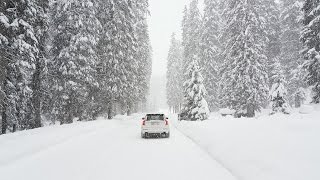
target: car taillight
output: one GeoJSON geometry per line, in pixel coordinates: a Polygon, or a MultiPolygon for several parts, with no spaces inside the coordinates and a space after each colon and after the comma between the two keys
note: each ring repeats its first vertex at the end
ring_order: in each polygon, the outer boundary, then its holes
{"type": "Polygon", "coordinates": [[[168,125],[168,120],[165,120],[165,125],[168,125]]]}
{"type": "Polygon", "coordinates": [[[143,120],[142,125],[145,125],[145,120],[143,120]]]}

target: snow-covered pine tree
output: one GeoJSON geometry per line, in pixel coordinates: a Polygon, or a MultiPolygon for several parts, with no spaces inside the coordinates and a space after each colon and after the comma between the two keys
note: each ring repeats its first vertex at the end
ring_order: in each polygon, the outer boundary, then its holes
{"type": "Polygon", "coordinates": [[[307,71],[307,75],[306,80],[308,84],[312,87],[314,93],[312,102],[316,103],[320,103],[320,27],[319,29],[320,23],[320,0],[305,0],[302,8],[303,14],[303,18],[302,20],[303,24],[303,28],[301,34],[301,40],[304,45],[303,54],[305,58],[304,66],[307,71]]]}
{"type": "Polygon", "coordinates": [[[106,112],[110,120],[112,117],[114,105],[116,102],[115,97],[117,92],[116,81],[114,74],[118,71],[119,66],[115,66],[114,61],[112,57],[115,54],[111,51],[112,45],[112,37],[108,23],[112,20],[113,16],[114,7],[112,5],[112,0],[105,1],[103,0],[98,0],[98,5],[99,3],[97,17],[100,22],[102,26],[102,32],[97,45],[98,64],[96,70],[97,68],[97,77],[99,84],[96,95],[98,109],[97,107],[97,113],[106,112]]]}
{"type": "Polygon", "coordinates": [[[34,128],[41,127],[41,103],[43,100],[43,98],[41,90],[41,85],[43,81],[43,77],[42,75],[44,67],[47,64],[45,63],[47,56],[47,49],[46,49],[48,41],[49,18],[49,0],[44,0],[40,1],[37,1],[37,17],[34,23],[35,33],[35,35],[38,40],[39,44],[38,48],[39,50],[37,55],[35,59],[35,71],[33,72],[32,79],[32,92],[33,90],[31,108],[32,112],[30,118],[32,123],[30,128],[34,128]]]}
{"type": "Polygon", "coordinates": [[[281,112],[286,114],[290,112],[288,111],[287,96],[287,92],[285,76],[282,66],[277,58],[272,61],[274,62],[272,68],[272,74],[271,79],[272,85],[269,96],[270,96],[270,100],[272,104],[272,113],[270,114],[274,114],[280,112],[281,112]]]}
{"type": "Polygon", "coordinates": [[[200,68],[198,64],[197,58],[195,55],[192,61],[189,65],[186,72],[186,76],[189,78],[183,83],[184,89],[184,103],[182,113],[187,119],[186,120],[196,121],[199,120],[205,120],[208,118],[209,114],[209,110],[208,105],[204,97],[206,93],[205,86],[204,88],[203,81],[203,77],[202,77],[200,68]]]}
{"type": "Polygon", "coordinates": [[[167,95],[167,102],[170,108],[171,109],[172,109],[174,113],[176,113],[180,111],[180,107],[182,103],[183,97],[183,84],[182,77],[183,79],[182,65],[182,61],[183,49],[180,41],[176,39],[175,34],[172,34],[171,39],[171,43],[168,54],[167,61],[167,75],[166,73],[167,79],[166,89],[167,95]]]}
{"type": "MultiPolygon", "coordinates": [[[[3,112],[4,105],[6,96],[4,91],[3,88],[3,83],[5,79],[4,80],[5,76],[5,66],[4,61],[1,57],[0,55],[1,62],[0,60],[0,112],[3,112]]],[[[0,134],[2,134],[2,118],[0,118],[0,134]]],[[[3,115],[1,114],[0,114],[1,116],[3,115]]]]}
{"type": "Polygon", "coordinates": [[[224,64],[222,69],[221,88],[221,97],[222,107],[227,107],[236,110],[236,115],[241,116],[253,117],[256,111],[259,111],[265,103],[268,98],[268,79],[266,67],[267,58],[265,54],[265,50],[267,43],[265,26],[263,18],[260,14],[261,1],[251,0],[229,0],[227,6],[228,7],[224,15],[226,16],[227,20],[223,35],[227,40],[226,45],[224,48],[224,64]]]}
{"type": "Polygon", "coordinates": [[[6,107],[6,100],[5,85],[7,73],[6,70],[9,62],[7,56],[6,52],[9,50],[9,38],[10,40],[9,33],[10,27],[9,14],[6,14],[6,10],[10,7],[8,5],[9,1],[10,0],[4,0],[4,1],[0,3],[0,84],[0,108],[1,112],[0,125],[1,125],[0,134],[2,134],[6,133],[7,128],[6,107]]]}
{"type": "Polygon", "coordinates": [[[134,86],[137,87],[135,95],[136,102],[133,103],[133,112],[144,110],[147,107],[141,107],[146,105],[147,98],[149,87],[152,66],[151,49],[149,34],[148,30],[147,17],[149,14],[148,8],[149,4],[148,5],[148,0],[132,0],[133,5],[133,9],[135,20],[135,28],[134,30],[136,39],[137,47],[134,54],[134,58],[137,63],[137,69],[136,74],[137,78],[135,82],[136,82],[134,86]]]}
{"type": "Polygon", "coordinates": [[[2,111],[2,133],[6,132],[7,128],[12,131],[19,129],[23,129],[30,128],[30,118],[31,112],[30,107],[32,92],[31,87],[31,76],[35,68],[34,64],[35,58],[38,52],[38,41],[36,38],[33,25],[37,16],[37,7],[34,0],[28,1],[3,1],[0,5],[0,33],[1,59],[5,59],[4,64],[5,72],[4,70],[5,79],[2,85],[5,96],[2,111]]]}
{"type": "MultiPolygon", "coordinates": [[[[189,5],[189,9],[185,8],[184,12],[184,16],[182,25],[183,35],[183,46],[184,50],[183,59],[183,69],[186,70],[191,62],[192,62],[193,58],[195,55],[199,56],[199,49],[200,33],[201,23],[202,25],[200,12],[198,6],[198,0],[192,0],[189,5]]],[[[184,81],[186,80],[185,78],[184,81]]]]}
{"type": "Polygon", "coordinates": [[[134,58],[136,52],[135,50],[137,46],[136,41],[134,27],[135,19],[131,1],[125,0],[110,0],[108,1],[100,0],[100,7],[98,17],[103,27],[103,32],[98,45],[99,62],[102,72],[100,73],[99,80],[101,83],[100,103],[105,111],[107,111],[110,119],[113,113],[115,104],[121,104],[125,112],[130,109],[132,104],[135,99],[133,92],[136,92],[134,84],[136,83],[137,62],[134,58]]]}
{"type": "Polygon", "coordinates": [[[301,94],[300,89],[306,86],[306,84],[303,80],[304,70],[300,68],[303,62],[300,52],[302,48],[302,44],[299,39],[302,26],[301,22],[298,21],[301,16],[302,0],[282,0],[280,20],[282,32],[280,36],[281,42],[281,53],[280,57],[281,57],[280,61],[284,68],[286,77],[288,81],[288,99],[291,105],[295,102],[296,93],[301,94]]]}
{"type": "Polygon", "coordinates": [[[261,0],[261,5],[259,12],[260,16],[263,17],[266,22],[265,23],[264,27],[267,34],[266,34],[268,38],[266,49],[266,55],[272,67],[272,65],[273,59],[279,56],[281,51],[281,45],[280,36],[281,32],[280,21],[279,16],[280,18],[280,8],[278,2],[277,4],[275,0],[261,0]]]}
{"type": "Polygon", "coordinates": [[[188,19],[188,9],[187,4],[184,8],[183,12],[182,23],[182,45],[184,46],[187,41],[188,35],[187,21],[188,19]]]}
{"type": "Polygon", "coordinates": [[[221,51],[221,43],[219,42],[219,38],[221,27],[221,22],[219,10],[220,0],[205,0],[204,3],[205,7],[204,10],[204,14],[202,22],[203,22],[201,30],[200,49],[200,56],[199,63],[202,69],[202,74],[204,77],[204,84],[208,93],[207,94],[206,99],[208,102],[210,110],[216,110],[218,107],[218,98],[219,68],[221,65],[220,59],[221,51]]]}
{"type": "Polygon", "coordinates": [[[305,68],[303,66],[302,59],[300,59],[298,63],[294,69],[290,70],[288,86],[288,94],[290,105],[294,105],[297,109],[298,108],[303,104],[307,97],[307,92],[306,92],[308,88],[307,82],[304,79],[306,78],[307,72],[305,68]]]}
{"type": "Polygon", "coordinates": [[[91,90],[98,85],[95,77],[96,73],[97,58],[96,51],[96,47],[100,32],[101,25],[96,17],[97,13],[96,9],[98,5],[95,0],[72,0],[68,1],[56,1],[53,5],[53,24],[56,31],[53,41],[53,51],[54,57],[50,63],[50,74],[53,79],[51,80],[52,84],[52,90],[54,101],[54,108],[53,113],[55,113],[62,124],[67,123],[72,123],[74,117],[84,118],[85,117],[89,119],[92,118],[91,112],[87,111],[91,103],[90,102],[95,100],[92,95],[91,90]]]}
{"type": "MultiPolygon", "coordinates": [[[[265,55],[267,56],[267,71],[269,79],[271,78],[272,74],[273,59],[279,57],[281,48],[280,33],[281,35],[280,18],[279,20],[280,14],[280,10],[279,3],[276,3],[275,0],[264,0],[260,1],[261,4],[259,8],[259,16],[264,18],[260,21],[265,21],[263,26],[266,26],[264,27],[266,34],[267,39],[266,48],[265,46],[266,51],[265,55]]],[[[272,82],[269,81],[268,83],[271,87],[272,83],[272,82]]]]}

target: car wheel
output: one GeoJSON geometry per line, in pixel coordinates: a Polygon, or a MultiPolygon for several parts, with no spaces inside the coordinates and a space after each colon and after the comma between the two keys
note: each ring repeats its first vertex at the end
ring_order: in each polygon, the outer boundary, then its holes
{"type": "Polygon", "coordinates": [[[167,135],[166,133],[161,133],[160,137],[164,138],[168,136],[167,135]]]}
{"type": "Polygon", "coordinates": [[[166,136],[166,138],[169,138],[170,137],[170,133],[167,133],[166,136]]]}

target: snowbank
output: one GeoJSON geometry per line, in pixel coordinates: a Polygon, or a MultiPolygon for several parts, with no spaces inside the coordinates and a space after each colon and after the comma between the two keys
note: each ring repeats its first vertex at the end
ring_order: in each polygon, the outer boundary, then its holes
{"type": "Polygon", "coordinates": [[[226,108],[222,108],[224,109],[220,109],[219,112],[221,115],[233,115],[235,112],[235,110],[233,110],[226,108]]]}
{"type": "Polygon", "coordinates": [[[309,105],[302,105],[299,110],[299,113],[304,114],[311,114],[314,110],[313,106],[309,105]]]}
{"type": "MultiPolygon", "coordinates": [[[[239,179],[254,180],[299,180],[303,179],[312,180],[320,180],[320,175],[319,171],[320,163],[320,145],[319,141],[320,135],[320,111],[314,111],[310,114],[300,114],[296,108],[290,115],[278,114],[271,116],[262,113],[258,118],[247,119],[247,118],[236,119],[232,117],[223,118],[215,114],[211,114],[210,120],[199,122],[176,122],[177,128],[187,136],[207,151],[211,156],[222,164],[235,174],[239,179]]],[[[318,106],[313,109],[320,108],[318,106]]]]}

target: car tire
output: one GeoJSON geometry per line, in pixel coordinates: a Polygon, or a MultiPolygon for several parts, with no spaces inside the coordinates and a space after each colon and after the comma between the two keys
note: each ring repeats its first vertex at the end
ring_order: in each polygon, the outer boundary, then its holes
{"type": "Polygon", "coordinates": [[[159,135],[160,138],[165,138],[166,137],[166,133],[165,132],[160,134],[159,135]]]}
{"type": "Polygon", "coordinates": [[[166,138],[169,138],[170,137],[170,133],[167,133],[166,136],[166,138]]]}

